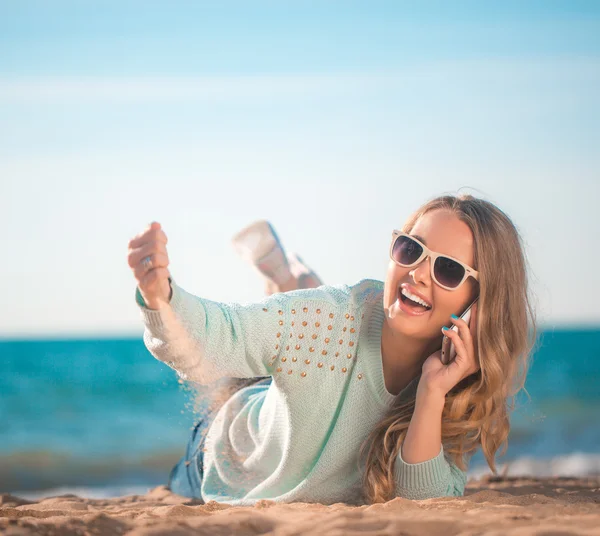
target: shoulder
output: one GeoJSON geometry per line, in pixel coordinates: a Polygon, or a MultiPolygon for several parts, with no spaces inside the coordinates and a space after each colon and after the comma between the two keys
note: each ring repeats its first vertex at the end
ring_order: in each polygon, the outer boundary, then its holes
{"type": "Polygon", "coordinates": [[[292,301],[315,302],[326,303],[335,307],[344,307],[361,308],[371,303],[380,301],[383,293],[384,284],[382,281],[371,279],[363,279],[351,285],[323,285],[317,288],[293,291],[285,294],[286,298],[292,301]]]}

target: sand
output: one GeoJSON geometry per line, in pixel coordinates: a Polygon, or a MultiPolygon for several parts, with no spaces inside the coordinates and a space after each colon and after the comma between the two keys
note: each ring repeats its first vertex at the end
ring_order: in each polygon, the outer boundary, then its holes
{"type": "Polygon", "coordinates": [[[329,506],[303,503],[285,504],[263,501],[252,507],[233,507],[212,502],[205,505],[173,494],[164,487],[157,487],[146,494],[110,499],[86,499],[73,495],[66,495],[35,501],[28,501],[8,494],[0,495],[0,532],[7,535],[52,534],[78,535],[87,534],[101,536],[114,534],[141,535],[267,535],[453,535],[458,534],[485,535],[600,535],[600,477],[584,479],[554,478],[537,479],[517,478],[487,478],[469,482],[464,497],[414,501],[398,498],[384,504],[356,507],[339,504],[329,506]]]}

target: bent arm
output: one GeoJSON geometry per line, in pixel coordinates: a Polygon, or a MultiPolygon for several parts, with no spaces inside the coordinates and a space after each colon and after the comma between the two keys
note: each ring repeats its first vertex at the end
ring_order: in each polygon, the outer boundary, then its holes
{"type": "Polygon", "coordinates": [[[396,496],[412,499],[423,499],[447,496],[458,496],[463,495],[466,481],[466,473],[460,469],[453,463],[445,458],[441,438],[441,425],[444,400],[419,391],[416,398],[415,409],[403,445],[395,463],[396,481],[396,496]]]}

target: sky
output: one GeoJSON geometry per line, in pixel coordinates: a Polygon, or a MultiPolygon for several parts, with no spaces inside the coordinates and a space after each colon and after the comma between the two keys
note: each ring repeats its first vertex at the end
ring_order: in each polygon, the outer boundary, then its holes
{"type": "Polygon", "coordinates": [[[263,286],[256,273],[232,250],[230,237],[257,218],[270,220],[287,250],[298,252],[328,284],[353,283],[365,277],[384,279],[391,232],[425,201],[444,193],[466,192],[492,201],[510,216],[524,239],[539,322],[544,326],[600,325],[600,286],[596,280],[600,255],[600,85],[600,3],[569,1],[444,2],[360,1],[111,1],[104,2],[0,0],[0,277],[0,337],[138,335],[143,327],[134,299],[135,282],[127,263],[127,242],[152,221],[160,221],[168,237],[172,276],[189,292],[221,302],[247,302],[261,299],[263,286]]]}

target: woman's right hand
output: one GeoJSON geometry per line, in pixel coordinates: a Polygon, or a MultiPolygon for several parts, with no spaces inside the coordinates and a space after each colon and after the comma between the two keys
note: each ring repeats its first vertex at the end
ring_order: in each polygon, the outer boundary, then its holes
{"type": "Polygon", "coordinates": [[[141,233],[132,239],[128,245],[128,263],[138,284],[138,287],[147,307],[151,309],[159,309],[161,305],[169,303],[172,292],[169,279],[170,275],[168,268],[169,260],[166,247],[168,240],[159,223],[154,222],[141,233]]]}

